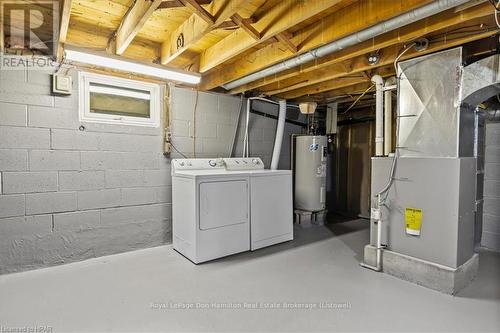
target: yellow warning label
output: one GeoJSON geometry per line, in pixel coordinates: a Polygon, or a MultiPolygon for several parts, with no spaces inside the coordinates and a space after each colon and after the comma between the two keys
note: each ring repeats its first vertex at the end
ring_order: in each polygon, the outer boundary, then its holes
{"type": "Polygon", "coordinates": [[[411,235],[420,235],[420,232],[422,223],[422,219],[423,213],[421,209],[411,208],[406,208],[405,211],[405,216],[406,232],[411,235]]]}

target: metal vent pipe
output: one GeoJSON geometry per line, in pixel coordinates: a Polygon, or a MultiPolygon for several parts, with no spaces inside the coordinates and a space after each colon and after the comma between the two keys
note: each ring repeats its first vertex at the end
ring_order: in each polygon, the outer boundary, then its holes
{"type": "Polygon", "coordinates": [[[392,90],[387,88],[398,83],[397,82],[396,77],[391,77],[385,81],[384,88],[385,89],[384,94],[384,155],[387,156],[392,152],[392,119],[393,121],[392,112],[392,90]]]}
{"type": "Polygon", "coordinates": [[[343,49],[368,40],[383,34],[426,18],[468,2],[470,0],[437,0],[429,4],[400,15],[377,24],[373,26],[324,45],[292,58],[254,73],[228,83],[222,86],[228,90],[233,89],[240,86],[283,71],[293,68],[343,49]]]}
{"type": "Polygon", "coordinates": [[[383,90],[384,86],[384,82],[383,78],[379,75],[375,75],[371,78],[371,82],[375,84],[376,90],[376,128],[375,133],[375,156],[383,156],[384,152],[384,94],[383,90]]]}

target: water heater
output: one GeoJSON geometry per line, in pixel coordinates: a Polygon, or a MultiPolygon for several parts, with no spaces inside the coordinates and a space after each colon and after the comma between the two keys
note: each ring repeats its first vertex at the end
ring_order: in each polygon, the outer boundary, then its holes
{"type": "Polygon", "coordinates": [[[326,195],[327,155],[327,136],[297,136],[295,147],[295,200],[294,204],[296,209],[314,212],[323,210],[325,209],[326,195]]]}

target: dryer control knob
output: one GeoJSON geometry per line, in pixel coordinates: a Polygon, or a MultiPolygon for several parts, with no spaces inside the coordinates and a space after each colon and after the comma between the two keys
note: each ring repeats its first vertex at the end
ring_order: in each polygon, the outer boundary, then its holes
{"type": "Polygon", "coordinates": [[[253,159],[252,162],[257,165],[260,164],[259,160],[257,159],[253,159]]]}
{"type": "Polygon", "coordinates": [[[208,162],[211,167],[215,167],[217,165],[216,161],[212,160],[208,160],[210,161],[208,162]]]}

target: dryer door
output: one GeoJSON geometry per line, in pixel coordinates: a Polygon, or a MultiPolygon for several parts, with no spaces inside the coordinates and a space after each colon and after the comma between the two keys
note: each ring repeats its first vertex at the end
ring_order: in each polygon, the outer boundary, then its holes
{"type": "Polygon", "coordinates": [[[201,230],[205,230],[219,228],[231,225],[239,224],[248,222],[248,208],[249,204],[248,185],[248,180],[236,180],[232,181],[219,181],[203,182],[199,184],[199,203],[200,207],[199,214],[199,226],[201,230]]]}

